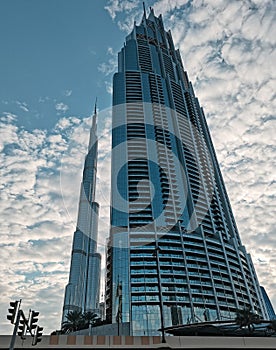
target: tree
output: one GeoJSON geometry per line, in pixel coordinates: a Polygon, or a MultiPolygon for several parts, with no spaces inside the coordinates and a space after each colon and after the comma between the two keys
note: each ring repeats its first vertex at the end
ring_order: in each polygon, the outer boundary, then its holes
{"type": "Polygon", "coordinates": [[[63,322],[62,327],[62,333],[65,334],[77,331],[83,329],[89,328],[90,325],[93,326],[99,325],[101,323],[101,319],[99,318],[97,314],[90,311],[83,313],[79,311],[70,311],[66,316],[67,320],[63,322]]]}
{"type": "Polygon", "coordinates": [[[245,308],[236,310],[236,315],[235,322],[241,327],[239,328],[243,328],[247,327],[250,333],[254,331],[254,324],[256,324],[260,323],[261,320],[259,315],[253,312],[251,308],[249,307],[245,308]]]}
{"type": "Polygon", "coordinates": [[[271,319],[270,323],[267,328],[267,332],[271,335],[272,335],[276,334],[276,319],[272,320],[271,319]]]}
{"type": "Polygon", "coordinates": [[[98,324],[99,324],[100,319],[97,314],[90,311],[89,311],[82,314],[82,318],[83,318],[85,326],[87,326],[84,328],[88,328],[90,326],[88,325],[94,326],[98,324]]]}
{"type": "Polygon", "coordinates": [[[84,319],[83,319],[81,311],[70,311],[66,316],[66,318],[67,320],[63,322],[62,327],[62,332],[64,333],[68,333],[76,331],[83,328],[84,323],[84,319]]]}

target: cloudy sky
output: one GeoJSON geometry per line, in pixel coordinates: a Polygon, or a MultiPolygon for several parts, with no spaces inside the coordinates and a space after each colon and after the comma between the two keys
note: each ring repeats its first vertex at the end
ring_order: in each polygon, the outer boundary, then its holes
{"type": "MultiPolygon", "coordinates": [[[[137,0],[58,0],[1,0],[0,20],[1,63],[0,68],[0,146],[1,190],[0,205],[1,245],[0,264],[0,334],[10,334],[13,328],[6,319],[9,301],[22,298],[24,312],[30,308],[40,311],[40,325],[45,328],[45,335],[59,328],[65,287],[68,279],[72,238],[74,230],[83,160],[87,147],[90,118],[96,96],[98,97],[100,150],[97,197],[101,205],[100,236],[100,251],[104,252],[104,239],[108,232],[108,197],[110,141],[108,131],[110,127],[111,83],[117,60],[116,56],[135,20],[140,21],[142,14],[142,2],[137,0]]],[[[275,181],[272,174],[275,163],[275,61],[275,16],[276,8],[274,0],[189,0],[147,0],[146,6],[153,6],[156,14],[162,13],[166,29],[171,29],[176,47],[180,48],[184,64],[205,112],[242,240],[253,259],[260,282],[266,289],[276,308],[276,267],[274,219],[275,181]]]]}

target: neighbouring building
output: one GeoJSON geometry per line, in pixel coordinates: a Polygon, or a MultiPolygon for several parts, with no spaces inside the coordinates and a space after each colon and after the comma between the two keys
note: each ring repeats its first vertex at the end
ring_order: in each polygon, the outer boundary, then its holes
{"type": "Polygon", "coordinates": [[[90,137],[88,151],[85,161],[80,193],[78,217],[76,231],[74,232],[69,280],[65,290],[64,303],[63,309],[62,322],[66,320],[66,316],[70,311],[89,312],[98,312],[99,306],[101,255],[97,251],[98,225],[99,205],[95,200],[98,147],[98,142],[96,130],[97,128],[97,116],[96,107],[92,119],[92,126],[90,132],[90,137]]]}
{"type": "Polygon", "coordinates": [[[179,51],[175,49],[171,32],[165,31],[161,15],[157,18],[151,8],[149,16],[144,12],[141,24],[135,24],[118,56],[118,72],[114,74],[113,87],[111,198],[111,225],[107,251],[106,298],[106,316],[108,321],[114,323],[130,323],[130,335],[156,335],[162,325],[166,327],[197,322],[234,319],[236,308],[249,307],[266,320],[268,315],[256,273],[250,256],[241,242],[204,114],[183,66],[179,51]]]}
{"type": "Polygon", "coordinates": [[[267,293],[264,287],[262,286],[260,286],[260,287],[263,297],[266,307],[269,319],[272,320],[276,320],[276,315],[273,306],[267,293]]]}

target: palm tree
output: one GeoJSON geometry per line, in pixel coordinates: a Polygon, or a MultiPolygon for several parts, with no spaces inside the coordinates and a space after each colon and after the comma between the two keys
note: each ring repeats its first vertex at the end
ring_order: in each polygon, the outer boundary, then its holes
{"type": "Polygon", "coordinates": [[[82,317],[84,321],[85,328],[88,328],[90,324],[91,325],[93,326],[99,323],[100,319],[97,314],[90,311],[89,311],[82,314],[82,317]]]}
{"type": "Polygon", "coordinates": [[[248,308],[238,309],[236,311],[236,316],[235,321],[240,327],[241,328],[247,327],[250,333],[254,331],[254,324],[260,323],[261,320],[259,315],[253,312],[250,307],[246,307],[248,308]]]}
{"type": "Polygon", "coordinates": [[[62,332],[64,333],[68,333],[76,331],[82,328],[84,322],[81,311],[70,311],[66,316],[66,318],[67,320],[63,322],[62,327],[62,332]]]}
{"type": "Polygon", "coordinates": [[[61,330],[63,334],[74,332],[83,329],[89,328],[90,325],[93,326],[99,325],[101,323],[101,319],[99,318],[97,314],[90,311],[82,313],[81,311],[70,311],[66,316],[67,320],[63,322],[61,330]]]}
{"type": "Polygon", "coordinates": [[[274,319],[270,321],[270,323],[267,328],[267,331],[272,335],[276,334],[276,319],[274,319]]]}

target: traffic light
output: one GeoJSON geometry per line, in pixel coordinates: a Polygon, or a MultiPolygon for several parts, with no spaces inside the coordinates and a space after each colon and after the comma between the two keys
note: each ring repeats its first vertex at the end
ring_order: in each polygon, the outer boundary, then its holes
{"type": "Polygon", "coordinates": [[[37,343],[41,342],[42,338],[42,334],[43,328],[44,327],[36,326],[35,334],[34,335],[32,345],[36,345],[37,343]]]}
{"type": "Polygon", "coordinates": [[[14,301],[16,302],[10,302],[10,307],[12,307],[8,309],[9,314],[7,315],[7,319],[10,320],[10,321],[13,325],[14,323],[15,322],[19,307],[18,307],[20,302],[18,301],[14,301]]]}
{"type": "Polygon", "coordinates": [[[37,326],[39,312],[33,311],[31,311],[29,324],[30,330],[35,329],[37,326]]]}
{"type": "Polygon", "coordinates": [[[27,325],[26,319],[23,316],[23,319],[20,319],[20,323],[18,327],[18,331],[17,333],[21,338],[22,339],[26,339],[27,325]]]}

